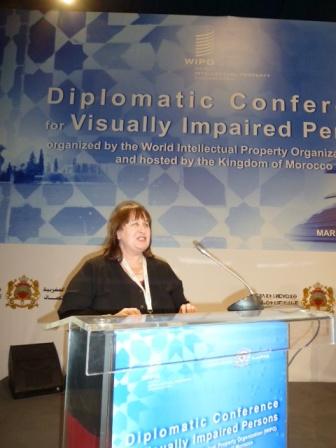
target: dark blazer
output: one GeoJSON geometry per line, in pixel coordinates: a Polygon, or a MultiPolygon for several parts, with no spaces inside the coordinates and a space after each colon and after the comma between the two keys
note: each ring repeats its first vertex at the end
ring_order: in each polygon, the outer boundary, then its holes
{"type": "MultiPolygon", "coordinates": [[[[142,290],[125,272],[118,262],[108,259],[101,255],[87,261],[70,282],[66,290],[60,307],[58,311],[59,317],[63,318],[73,315],[114,314],[124,308],[138,308],[142,313],[146,313],[147,309],[142,290]]],[[[147,258],[147,269],[152,301],[153,313],[177,313],[182,304],[188,303],[184,295],[182,283],[167,262],[154,258],[147,258]]]]}

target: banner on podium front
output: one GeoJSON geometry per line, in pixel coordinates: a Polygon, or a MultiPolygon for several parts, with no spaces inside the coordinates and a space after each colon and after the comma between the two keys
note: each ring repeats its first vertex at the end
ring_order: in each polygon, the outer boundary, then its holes
{"type": "Polygon", "coordinates": [[[212,325],[162,328],[159,334],[153,329],[144,329],[133,335],[126,332],[117,332],[113,398],[112,447],[117,448],[224,448],[228,447],[239,448],[252,446],[256,448],[284,448],[286,444],[287,408],[286,395],[287,373],[287,327],[284,322],[224,325],[212,325]]]}

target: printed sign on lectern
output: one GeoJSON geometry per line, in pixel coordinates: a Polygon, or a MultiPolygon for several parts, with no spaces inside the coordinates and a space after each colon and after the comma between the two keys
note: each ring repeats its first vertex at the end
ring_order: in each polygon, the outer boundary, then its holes
{"type": "Polygon", "coordinates": [[[112,448],[246,448],[286,448],[287,406],[286,400],[288,332],[286,324],[281,322],[264,322],[260,323],[224,325],[217,324],[196,325],[161,328],[159,332],[151,327],[132,333],[120,331],[116,333],[116,351],[113,398],[112,448]]]}

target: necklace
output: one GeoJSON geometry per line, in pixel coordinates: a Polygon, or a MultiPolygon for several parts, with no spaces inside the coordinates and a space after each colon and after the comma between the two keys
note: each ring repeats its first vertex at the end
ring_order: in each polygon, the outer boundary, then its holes
{"type": "Polygon", "coordinates": [[[142,284],[137,275],[124,257],[121,262],[121,266],[130,277],[141,289],[144,295],[145,300],[148,312],[152,312],[152,303],[150,290],[148,277],[147,266],[147,260],[143,255],[142,260],[142,265],[141,269],[143,276],[144,285],[142,284]]]}

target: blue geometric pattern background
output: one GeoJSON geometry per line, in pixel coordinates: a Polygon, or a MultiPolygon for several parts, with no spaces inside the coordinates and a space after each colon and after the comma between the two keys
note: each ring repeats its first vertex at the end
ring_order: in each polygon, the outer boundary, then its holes
{"type": "MultiPolygon", "coordinates": [[[[327,169],[275,169],[270,166],[278,157],[266,157],[268,168],[234,168],[220,165],[219,159],[230,159],[228,153],[191,151],[182,154],[177,151],[179,145],[238,148],[244,145],[253,148],[334,148],[333,139],[322,139],[317,133],[306,139],[299,138],[297,129],[307,113],[259,111],[248,106],[242,111],[233,110],[227,103],[232,92],[243,92],[247,98],[281,97],[289,98],[297,92],[303,98],[319,100],[333,98],[333,82],[336,78],[336,64],[330,55],[336,51],[335,24],[288,22],[248,19],[53,11],[47,13],[9,10],[1,12],[0,31],[0,104],[2,115],[0,126],[0,243],[58,244],[100,244],[104,241],[107,221],[114,206],[121,200],[133,198],[148,207],[153,217],[154,229],[153,245],[168,247],[190,246],[193,239],[200,239],[210,247],[242,249],[315,250],[334,250],[336,222],[335,187],[336,158],[321,157],[313,160],[329,164],[327,169]],[[185,119],[212,122],[256,122],[280,124],[290,120],[293,127],[291,139],[264,136],[224,134],[219,138],[210,133],[183,132],[181,122],[185,119]],[[203,62],[195,58],[195,37],[210,29],[215,31],[215,42],[203,62]],[[154,104],[143,106],[130,104],[129,99],[133,93],[149,94],[154,104]],[[207,109],[198,103],[201,96],[210,96],[216,100],[214,107],[207,109]],[[170,106],[157,106],[154,100],[161,94],[170,95],[170,106]],[[143,151],[144,142],[162,146],[161,151],[143,151]],[[103,131],[99,119],[115,124],[103,131]],[[285,47],[280,44],[279,35],[288,42],[285,47]],[[161,126],[170,123],[165,135],[161,126]],[[184,94],[178,105],[177,92],[184,94]]],[[[317,111],[313,121],[328,126],[335,122],[335,110],[327,115],[317,111]]],[[[238,153],[235,159],[261,161],[260,157],[253,153],[247,156],[238,153]]],[[[299,162],[308,162],[303,156],[295,159],[299,162]]]]}

